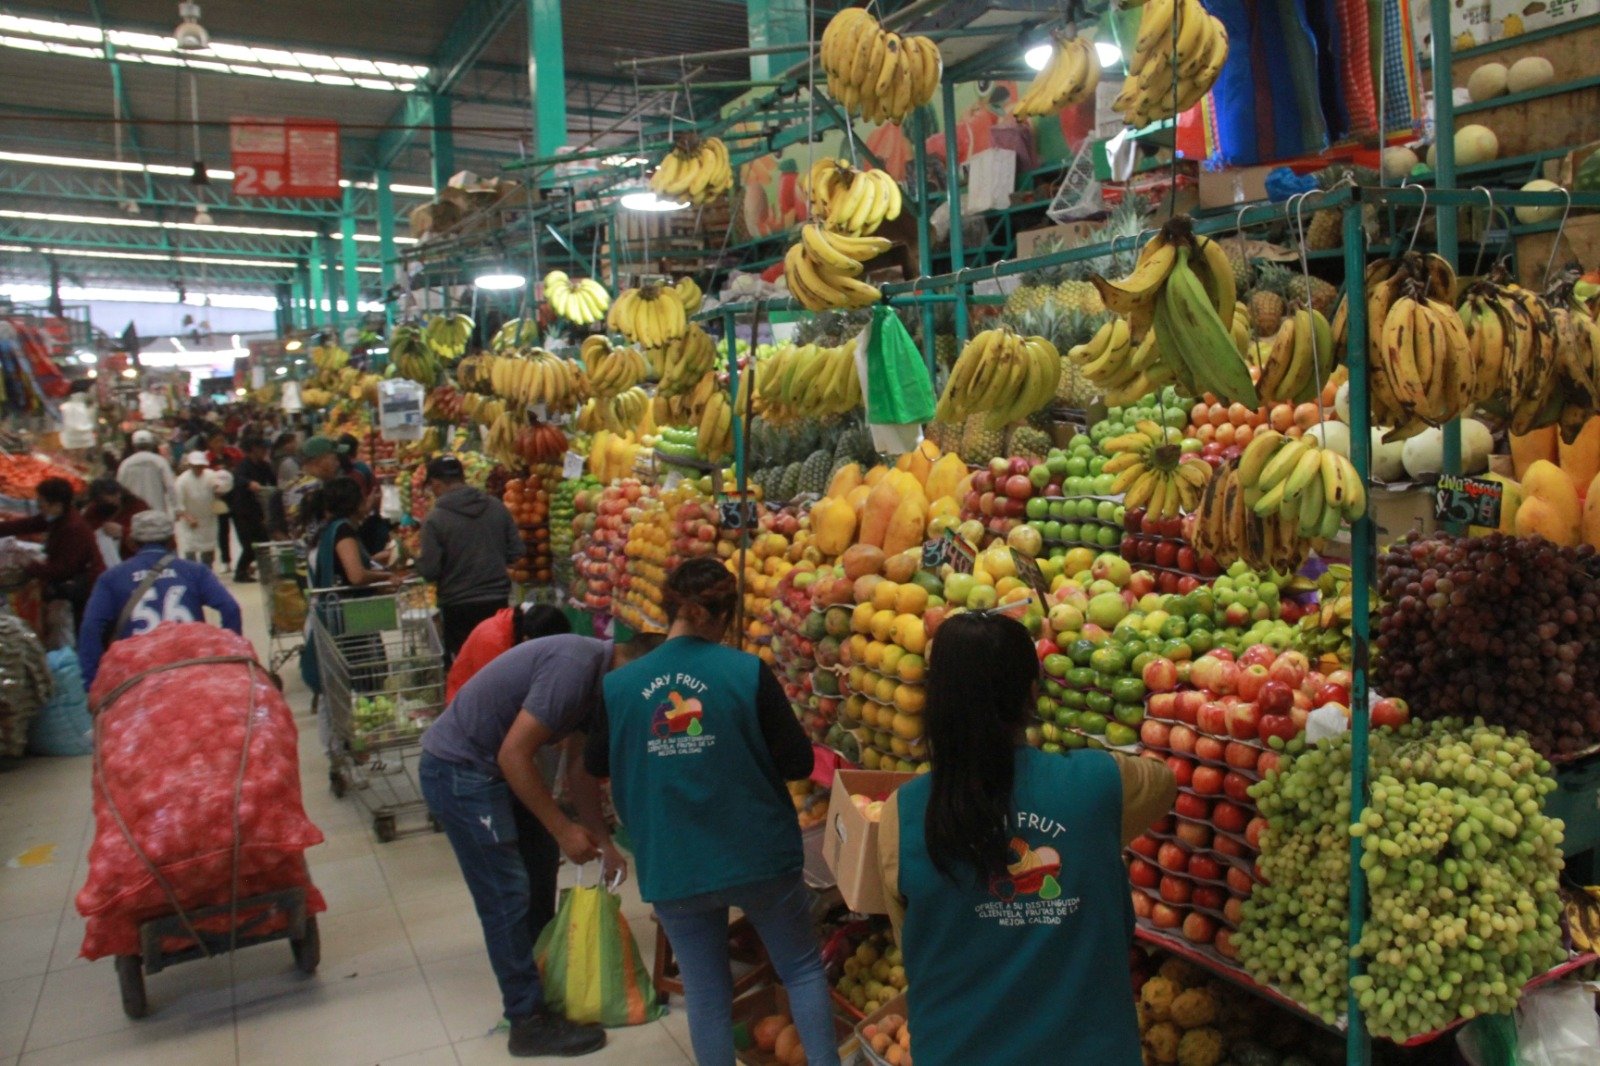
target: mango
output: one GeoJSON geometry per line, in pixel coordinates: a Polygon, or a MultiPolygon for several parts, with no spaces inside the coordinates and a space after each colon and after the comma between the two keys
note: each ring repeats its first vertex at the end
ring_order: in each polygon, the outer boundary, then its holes
{"type": "Polygon", "coordinates": [[[1519,480],[1523,478],[1528,468],[1537,460],[1555,461],[1558,457],[1557,443],[1559,439],[1556,425],[1534,429],[1527,434],[1510,436],[1510,444],[1513,461],[1514,474],[1519,480]]]}
{"type": "Polygon", "coordinates": [[[1581,541],[1581,515],[1577,493],[1566,473],[1553,463],[1543,459],[1532,462],[1521,482],[1523,498],[1516,512],[1514,529],[1517,536],[1540,535],[1551,542],[1564,546],[1577,546],[1581,541]]]}
{"type": "Polygon", "coordinates": [[[925,495],[931,500],[938,500],[944,497],[956,498],[962,482],[968,475],[965,463],[958,454],[950,453],[940,457],[930,468],[924,484],[925,495]]]}
{"type": "Polygon", "coordinates": [[[1596,475],[1600,473],[1600,417],[1591,417],[1585,424],[1571,446],[1557,438],[1559,464],[1569,477],[1577,494],[1584,495],[1596,475]]]}

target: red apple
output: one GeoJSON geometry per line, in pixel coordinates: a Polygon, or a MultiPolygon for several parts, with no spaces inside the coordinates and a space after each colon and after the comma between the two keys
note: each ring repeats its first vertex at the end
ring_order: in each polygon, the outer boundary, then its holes
{"type": "Polygon", "coordinates": [[[1135,886],[1143,888],[1156,888],[1162,878],[1156,866],[1141,859],[1135,859],[1130,863],[1129,870],[1130,881],[1135,886]]]}
{"type": "Polygon", "coordinates": [[[1237,693],[1242,699],[1252,701],[1256,700],[1270,677],[1267,667],[1259,663],[1252,663],[1243,667],[1240,673],[1237,686],[1237,693]]]}
{"type": "Polygon", "coordinates": [[[1245,838],[1250,847],[1260,850],[1260,839],[1268,824],[1267,819],[1258,815],[1247,824],[1245,832],[1245,838]]]}
{"type": "Polygon", "coordinates": [[[1196,573],[1198,560],[1194,548],[1188,545],[1182,545],[1178,550],[1176,556],[1176,566],[1188,573],[1196,573]]]}
{"type": "Polygon", "coordinates": [[[1225,888],[1219,886],[1199,884],[1195,886],[1191,902],[1193,906],[1213,911],[1221,911],[1229,898],[1228,894],[1225,888]]]}
{"type": "Polygon", "coordinates": [[[1210,763],[1221,763],[1225,761],[1225,742],[1219,738],[1207,736],[1201,736],[1196,740],[1194,753],[1197,758],[1210,763]]]}
{"type": "Polygon", "coordinates": [[[1221,855],[1233,858],[1249,858],[1252,852],[1244,843],[1218,833],[1213,839],[1211,846],[1212,850],[1221,855]]]}
{"type": "Polygon", "coordinates": [[[1216,922],[1208,916],[1198,913],[1191,913],[1183,920],[1182,931],[1185,938],[1190,941],[1197,944],[1209,944],[1216,937],[1218,928],[1216,922]]]}
{"type": "Polygon", "coordinates": [[[1257,773],[1264,777],[1268,773],[1278,769],[1281,761],[1279,753],[1272,751],[1267,751],[1260,754],[1256,767],[1257,773]]]}
{"type": "Polygon", "coordinates": [[[1268,645],[1258,643],[1250,646],[1238,659],[1241,666],[1261,665],[1268,666],[1276,659],[1278,653],[1268,645]]]}
{"type": "Polygon", "coordinates": [[[1190,683],[1196,687],[1209,693],[1218,693],[1216,686],[1220,682],[1225,661],[1214,651],[1206,654],[1193,661],[1190,673],[1190,683]]]}
{"type": "Polygon", "coordinates": [[[1286,714],[1294,704],[1294,689],[1286,683],[1275,679],[1269,679],[1261,688],[1256,700],[1263,714],[1286,714]]]}
{"type": "Polygon", "coordinates": [[[1195,821],[1206,821],[1210,818],[1212,805],[1210,801],[1202,797],[1188,793],[1179,793],[1176,797],[1174,803],[1174,811],[1179,817],[1195,821]]]}
{"type": "Polygon", "coordinates": [[[1009,458],[1007,469],[1011,475],[1027,476],[1035,464],[1032,460],[1019,456],[1009,458]]]}
{"type": "Polygon", "coordinates": [[[1304,654],[1298,651],[1289,650],[1281,653],[1274,659],[1269,668],[1272,679],[1283,683],[1292,689],[1299,687],[1309,670],[1309,662],[1304,654]]]}
{"type": "Polygon", "coordinates": [[[1184,844],[1194,849],[1199,849],[1209,847],[1214,834],[1210,826],[1201,821],[1180,821],[1176,824],[1173,835],[1184,844]]]}
{"type": "Polygon", "coordinates": [[[1309,696],[1314,694],[1327,680],[1324,674],[1315,670],[1309,670],[1298,688],[1309,696]]]}
{"type": "Polygon", "coordinates": [[[1241,702],[1230,708],[1228,716],[1228,731],[1231,736],[1239,740],[1254,740],[1258,737],[1261,713],[1258,706],[1251,702],[1241,702]]]}
{"type": "Polygon", "coordinates": [[[1136,570],[1132,574],[1126,587],[1128,591],[1132,592],[1139,598],[1156,591],[1156,577],[1148,571],[1136,570]]]}
{"type": "Polygon", "coordinates": [[[1198,854],[1190,858],[1188,872],[1191,877],[1204,881],[1223,881],[1225,874],[1224,865],[1210,855],[1198,854]]]}
{"type": "Polygon", "coordinates": [[[1174,719],[1190,725],[1197,725],[1199,709],[1203,706],[1206,701],[1205,694],[1197,689],[1186,689],[1177,693],[1173,714],[1174,719]]]}
{"type": "Polygon", "coordinates": [[[1224,793],[1230,800],[1242,804],[1252,803],[1249,790],[1254,781],[1237,771],[1229,771],[1225,776],[1223,786],[1224,793]]]}
{"type": "Polygon", "coordinates": [[[1397,728],[1407,723],[1410,717],[1409,706],[1405,700],[1392,697],[1384,697],[1371,704],[1370,713],[1370,725],[1375,728],[1397,728]]]}
{"type": "Polygon", "coordinates": [[[1237,960],[1239,952],[1234,942],[1234,932],[1226,927],[1221,927],[1217,931],[1213,940],[1213,948],[1223,957],[1230,960],[1237,960]]]}
{"type": "Polygon", "coordinates": [[[1226,736],[1228,732],[1228,714],[1226,706],[1219,701],[1211,700],[1202,704],[1197,714],[1197,726],[1203,733],[1214,736],[1226,736]]]}
{"type": "Polygon", "coordinates": [[[1154,536],[1158,534],[1161,527],[1161,519],[1154,515],[1145,512],[1141,517],[1139,532],[1147,536],[1154,536]]]}
{"type": "Polygon", "coordinates": [[[1174,814],[1168,813],[1160,818],[1149,828],[1148,832],[1152,834],[1170,834],[1176,821],[1174,814]]]}
{"type": "Polygon", "coordinates": [[[1350,693],[1347,687],[1330,681],[1322,686],[1312,698],[1313,707],[1319,707],[1332,703],[1344,707],[1350,707],[1350,693]]]}
{"type": "Polygon", "coordinates": [[[985,492],[981,494],[979,502],[979,513],[984,517],[993,517],[997,512],[998,497],[992,492],[985,492]]]}
{"type": "Polygon", "coordinates": [[[1144,892],[1135,891],[1130,894],[1133,911],[1137,919],[1151,920],[1156,903],[1144,892]]]}
{"type": "Polygon", "coordinates": [[[1177,670],[1175,665],[1169,658],[1157,657],[1147,663],[1142,672],[1143,683],[1149,692],[1161,694],[1170,692],[1177,687],[1177,670]]]}
{"type": "Polygon", "coordinates": [[[1007,479],[1004,486],[1005,495],[1016,500],[1026,500],[1032,496],[1034,487],[1028,477],[1024,474],[1016,474],[1007,479]]]}
{"type": "Polygon", "coordinates": [[[1224,760],[1231,769],[1254,771],[1260,754],[1260,750],[1251,745],[1238,742],[1229,742],[1225,747],[1224,760]]]}
{"type": "Polygon", "coordinates": [[[1161,842],[1145,834],[1141,834],[1128,845],[1129,849],[1142,858],[1151,861],[1155,860],[1161,846],[1161,842]]]}
{"type": "Polygon", "coordinates": [[[1223,788],[1224,772],[1214,767],[1206,766],[1200,766],[1195,769],[1192,780],[1191,786],[1196,793],[1202,796],[1212,796],[1221,794],[1223,788]]]}
{"type": "Polygon", "coordinates": [[[1147,718],[1142,722],[1139,735],[1142,743],[1150,747],[1161,748],[1168,747],[1170,734],[1172,727],[1154,719],[1147,718]]]}
{"type": "Polygon", "coordinates": [[[1179,725],[1170,727],[1168,738],[1168,746],[1173,752],[1182,753],[1192,753],[1196,751],[1197,736],[1194,730],[1187,726],[1179,725]]]}
{"type": "Polygon", "coordinates": [[[1351,671],[1347,669],[1342,668],[1331,671],[1327,674],[1326,683],[1332,684],[1341,685],[1348,689],[1353,683],[1353,677],[1351,671]]]}
{"type": "Polygon", "coordinates": [[[1188,787],[1191,783],[1194,764],[1190,759],[1181,756],[1171,755],[1165,759],[1166,766],[1173,772],[1177,787],[1188,787]]]}
{"type": "Polygon", "coordinates": [[[1181,877],[1167,875],[1159,878],[1159,893],[1162,900],[1172,904],[1188,904],[1192,896],[1193,887],[1189,881],[1181,877]]]}
{"type": "Polygon", "coordinates": [[[1243,832],[1251,816],[1251,812],[1233,803],[1224,801],[1216,803],[1212,811],[1212,823],[1216,828],[1225,832],[1238,834],[1243,832]]]}
{"type": "MultiPolygon", "coordinates": [[[[971,477],[972,489],[980,494],[994,491],[996,475],[991,470],[985,467],[974,472],[971,477]]],[[[1001,472],[1004,473],[1004,467],[1001,472]]]]}
{"type": "Polygon", "coordinates": [[[1176,580],[1175,592],[1180,595],[1186,595],[1200,586],[1201,582],[1193,576],[1189,575],[1182,575],[1176,580]]]}
{"type": "Polygon", "coordinates": [[[1231,867],[1227,872],[1226,879],[1230,889],[1242,896],[1247,896],[1253,891],[1254,882],[1249,873],[1239,867],[1231,867]]]}
{"type": "Polygon", "coordinates": [[[1161,845],[1158,851],[1157,863],[1166,873],[1183,873],[1187,871],[1189,859],[1189,850],[1178,844],[1169,842],[1161,845]]]}
{"type": "Polygon", "coordinates": [[[1177,563],[1178,548],[1176,544],[1167,540],[1163,540],[1156,543],[1153,550],[1153,561],[1156,565],[1167,568],[1174,568],[1177,563]]]}
{"type": "Polygon", "coordinates": [[[1164,762],[1166,757],[1164,753],[1150,748],[1146,748],[1138,753],[1138,757],[1155,761],[1164,762]]]}
{"type": "Polygon", "coordinates": [[[1148,716],[1172,721],[1176,720],[1176,707],[1178,699],[1178,693],[1172,692],[1159,692],[1148,695],[1146,702],[1146,712],[1148,716]]]}
{"type": "Polygon", "coordinates": [[[1258,732],[1259,739],[1265,744],[1275,737],[1286,742],[1298,735],[1299,729],[1292,718],[1287,714],[1263,714],[1260,720],[1258,732]]]}
{"type": "Polygon", "coordinates": [[[1153,906],[1150,920],[1156,928],[1165,929],[1179,928],[1183,920],[1183,912],[1165,903],[1157,903],[1153,906]]]}

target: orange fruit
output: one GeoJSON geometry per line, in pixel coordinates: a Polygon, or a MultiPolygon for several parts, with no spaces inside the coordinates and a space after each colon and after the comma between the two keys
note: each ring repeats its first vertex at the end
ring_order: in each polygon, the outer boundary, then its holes
{"type": "Polygon", "coordinates": [[[900,615],[921,615],[927,605],[929,594],[925,588],[915,584],[905,584],[898,587],[893,607],[900,615]]]}

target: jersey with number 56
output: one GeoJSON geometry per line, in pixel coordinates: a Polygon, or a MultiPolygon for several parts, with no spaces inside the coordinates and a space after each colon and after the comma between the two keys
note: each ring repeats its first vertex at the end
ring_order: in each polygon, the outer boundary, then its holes
{"type": "Polygon", "coordinates": [[[201,563],[171,557],[129,610],[129,601],[144,583],[148,574],[169,552],[164,546],[146,546],[132,557],[102,574],[95,584],[86,607],[79,632],[78,653],[86,687],[91,685],[106,647],[115,640],[142,635],[164,623],[205,621],[204,608],[208,607],[219,614],[222,627],[241,633],[241,615],[238,603],[214,573],[201,563]],[[127,621],[118,628],[118,623],[126,611],[127,621]]]}

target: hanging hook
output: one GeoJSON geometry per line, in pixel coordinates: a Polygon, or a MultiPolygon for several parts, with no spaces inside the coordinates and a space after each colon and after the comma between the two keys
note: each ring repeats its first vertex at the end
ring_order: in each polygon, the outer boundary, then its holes
{"type": "MultiPolygon", "coordinates": [[[[1493,227],[1496,210],[1492,192],[1487,186],[1473,186],[1470,191],[1481,191],[1485,194],[1488,206],[1488,215],[1486,229],[1479,242],[1479,250],[1475,262],[1473,272],[1473,276],[1481,276],[1481,270],[1482,260],[1487,247],[1487,240],[1488,230],[1493,227]]],[[[1507,216],[1508,231],[1510,222],[1507,216]]]]}
{"type": "Polygon", "coordinates": [[[1549,258],[1545,269],[1542,287],[1548,287],[1550,276],[1572,205],[1571,192],[1564,187],[1560,189],[1565,198],[1565,207],[1553,241],[1549,258]]]}
{"type": "Polygon", "coordinates": [[[1399,188],[1416,188],[1421,192],[1422,203],[1419,209],[1419,216],[1406,250],[1408,255],[1413,251],[1425,219],[1428,202],[1428,195],[1426,187],[1416,182],[1404,182],[1399,188]]]}
{"type": "MultiPolygon", "coordinates": [[[[1309,316],[1317,314],[1311,298],[1311,276],[1309,272],[1309,260],[1305,242],[1305,231],[1303,211],[1306,200],[1313,192],[1309,191],[1290,200],[1295,203],[1294,220],[1305,291],[1305,308],[1309,316]]],[[[1322,383],[1324,379],[1321,373],[1321,355],[1318,343],[1318,331],[1313,327],[1310,338],[1313,367],[1313,380],[1318,383],[1316,398],[1319,425],[1326,421],[1322,383]]]]}

